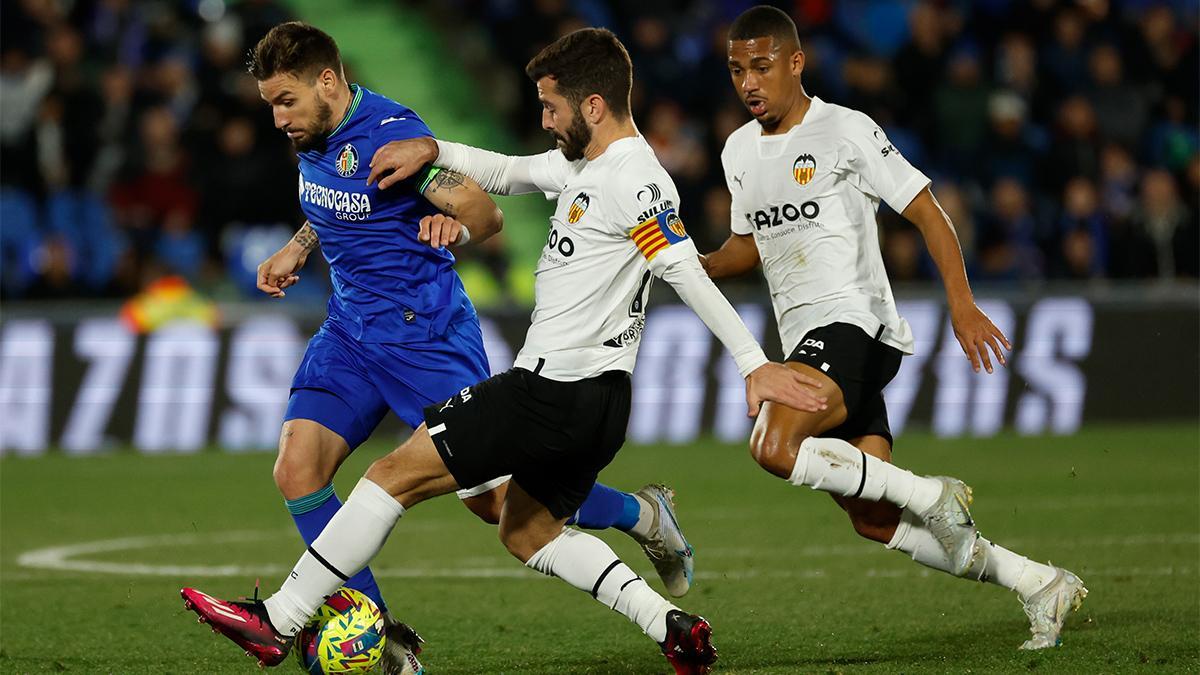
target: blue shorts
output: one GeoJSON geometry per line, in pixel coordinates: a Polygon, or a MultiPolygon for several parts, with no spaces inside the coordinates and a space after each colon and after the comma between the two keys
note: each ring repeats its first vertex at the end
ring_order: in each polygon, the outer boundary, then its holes
{"type": "Polygon", "coordinates": [[[300,419],[312,420],[339,434],[352,450],[367,439],[389,410],[414,429],[424,422],[424,407],[446,400],[463,389],[488,378],[490,373],[478,320],[472,319],[450,325],[446,334],[434,341],[411,343],[363,343],[351,337],[334,322],[326,321],[309,342],[305,354],[293,380],[285,420],[300,419]]]}

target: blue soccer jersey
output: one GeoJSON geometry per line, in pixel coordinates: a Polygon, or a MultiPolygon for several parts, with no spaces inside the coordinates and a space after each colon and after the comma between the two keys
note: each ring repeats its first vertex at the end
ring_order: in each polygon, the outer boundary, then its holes
{"type": "Polygon", "coordinates": [[[299,196],[302,210],[319,237],[321,250],[330,266],[333,292],[328,305],[329,319],[354,339],[368,343],[404,343],[426,341],[444,335],[451,323],[475,317],[475,312],[453,267],[454,257],[446,248],[435,249],[417,239],[419,219],[438,211],[420,192],[422,173],[382,191],[366,184],[370,161],[377,149],[391,141],[433,135],[418,115],[405,106],[359,86],[351,85],[353,99],[343,121],[328,136],[325,148],[299,153],[299,196]]]}

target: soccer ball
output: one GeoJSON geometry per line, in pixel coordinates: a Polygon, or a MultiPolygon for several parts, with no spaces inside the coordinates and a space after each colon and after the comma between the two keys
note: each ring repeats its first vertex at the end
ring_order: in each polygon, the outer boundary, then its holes
{"type": "Polygon", "coordinates": [[[297,635],[295,649],[300,667],[312,675],[325,675],[363,673],[374,667],[383,655],[385,640],[383,616],[375,603],[359,591],[343,587],[327,599],[307,625],[297,635]]]}

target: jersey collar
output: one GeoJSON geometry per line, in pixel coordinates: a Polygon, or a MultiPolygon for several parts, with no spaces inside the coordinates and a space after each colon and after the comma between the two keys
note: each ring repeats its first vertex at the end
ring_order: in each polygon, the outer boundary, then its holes
{"type": "Polygon", "coordinates": [[[816,96],[812,96],[809,108],[801,122],[791,127],[788,131],[781,135],[773,135],[769,136],[762,134],[761,129],[758,135],[758,139],[768,142],[772,142],[776,139],[784,139],[788,138],[795,132],[812,124],[816,119],[822,115],[827,104],[816,96]]]}
{"type": "Polygon", "coordinates": [[[593,164],[604,161],[607,158],[621,155],[647,143],[641,134],[636,134],[635,136],[623,137],[611,142],[602,154],[593,160],[590,160],[589,164],[593,164]]]}
{"type": "Polygon", "coordinates": [[[360,103],[362,98],[362,88],[356,84],[351,84],[350,87],[354,94],[353,98],[341,122],[329,133],[329,138],[335,135],[344,128],[352,117],[360,103]]]}

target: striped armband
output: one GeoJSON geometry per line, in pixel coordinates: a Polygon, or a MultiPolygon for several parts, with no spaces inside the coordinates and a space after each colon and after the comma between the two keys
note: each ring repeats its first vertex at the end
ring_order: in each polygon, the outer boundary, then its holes
{"type": "Polygon", "coordinates": [[[646,220],[635,227],[630,233],[631,238],[642,254],[650,262],[658,253],[672,245],[686,240],[688,236],[682,221],[677,214],[675,208],[669,208],[646,220]]]}

